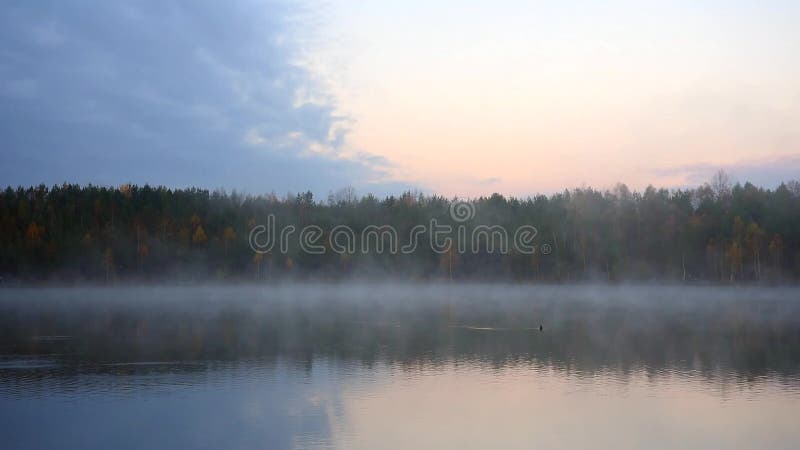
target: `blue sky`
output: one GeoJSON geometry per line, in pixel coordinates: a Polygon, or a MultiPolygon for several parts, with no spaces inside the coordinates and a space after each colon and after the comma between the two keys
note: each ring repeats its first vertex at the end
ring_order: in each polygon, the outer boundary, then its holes
{"type": "Polygon", "coordinates": [[[800,8],[795,2],[610,2],[448,1],[365,2],[355,1],[293,3],[274,0],[109,2],[100,0],[4,2],[0,19],[0,183],[6,185],[71,182],[116,185],[127,182],[244,190],[253,193],[313,190],[318,196],[352,183],[362,193],[387,194],[414,187],[450,195],[476,195],[494,192],[525,195],[587,184],[603,188],[622,180],[639,189],[650,183],[666,186],[697,185],[721,167],[737,178],[769,186],[800,173],[800,37],[800,8]]]}

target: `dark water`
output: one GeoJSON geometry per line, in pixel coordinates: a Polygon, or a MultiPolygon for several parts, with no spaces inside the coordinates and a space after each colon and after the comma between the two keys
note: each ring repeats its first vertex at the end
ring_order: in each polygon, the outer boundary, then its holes
{"type": "Polygon", "coordinates": [[[407,286],[402,285],[316,286],[0,290],[0,447],[5,449],[246,448],[476,448],[800,448],[800,291],[789,289],[599,287],[407,286]]]}

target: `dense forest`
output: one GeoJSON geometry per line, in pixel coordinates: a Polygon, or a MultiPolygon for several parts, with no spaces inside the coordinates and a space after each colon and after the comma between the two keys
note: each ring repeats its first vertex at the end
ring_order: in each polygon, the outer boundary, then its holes
{"type": "Polygon", "coordinates": [[[0,277],[5,285],[27,282],[209,280],[252,280],[264,282],[288,279],[337,279],[347,277],[392,277],[435,280],[460,279],[556,282],[665,280],[678,282],[747,283],[795,282],[800,279],[800,182],[787,182],[772,190],[729,181],[723,172],[708,183],[695,189],[666,190],[649,187],[642,192],[631,191],[622,183],[608,190],[581,188],[521,199],[496,194],[468,200],[476,213],[464,226],[499,225],[511,229],[528,224],[537,228],[536,241],[540,250],[529,255],[511,248],[506,253],[479,248],[474,252],[459,252],[454,245],[442,252],[421,244],[412,254],[369,251],[308,253],[291,239],[285,252],[276,247],[265,253],[254,252],[249,241],[250,231],[274,214],[276,227],[316,225],[324,231],[317,243],[330,248],[330,231],[339,224],[358,232],[371,225],[390,225],[397,230],[401,245],[415,226],[435,219],[441,224],[461,225],[452,219],[449,208],[456,199],[410,192],[380,199],[372,195],[357,196],[352,188],[344,188],[320,202],[309,192],[279,198],[273,194],[256,196],[205,190],[125,185],[116,188],[72,185],[8,188],[0,194],[0,277]]]}

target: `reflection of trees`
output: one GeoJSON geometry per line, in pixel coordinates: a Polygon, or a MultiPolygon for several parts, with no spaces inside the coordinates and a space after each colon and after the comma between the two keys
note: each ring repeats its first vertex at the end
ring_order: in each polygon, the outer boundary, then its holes
{"type": "MultiPolygon", "coordinates": [[[[800,328],[798,307],[787,301],[710,301],[690,307],[661,307],[654,303],[596,303],[576,301],[509,302],[488,307],[476,300],[429,301],[408,306],[361,300],[357,301],[259,302],[229,301],[155,305],[152,301],[136,306],[103,306],[92,303],[46,307],[4,306],[0,320],[0,335],[7,355],[53,355],[63,373],[120,373],[150,371],[204,371],[209,361],[274,360],[295,361],[302,366],[321,358],[400,365],[439,364],[461,361],[499,367],[535,363],[561,370],[591,373],[610,370],[621,374],[642,369],[654,374],[675,370],[692,370],[706,377],[733,375],[746,380],[765,375],[796,378],[800,369],[800,328]],[[193,362],[189,364],[101,365],[107,363],[152,361],[193,362]],[[49,340],[32,337],[56,335],[72,338],[49,340]],[[537,329],[544,322],[544,332],[537,329]]],[[[3,378],[14,377],[13,370],[0,370],[3,378]]]]}

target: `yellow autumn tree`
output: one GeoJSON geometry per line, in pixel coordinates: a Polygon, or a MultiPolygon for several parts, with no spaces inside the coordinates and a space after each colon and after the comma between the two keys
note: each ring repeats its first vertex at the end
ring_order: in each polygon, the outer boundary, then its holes
{"type": "Polygon", "coordinates": [[[31,222],[28,226],[25,234],[28,241],[32,244],[37,244],[41,243],[45,231],[45,227],[36,225],[36,222],[31,222]]]}
{"type": "Polygon", "coordinates": [[[201,245],[205,243],[208,239],[208,238],[202,226],[198,224],[192,237],[192,243],[196,245],[201,245]]]}
{"type": "Polygon", "coordinates": [[[727,247],[726,256],[728,258],[730,265],[730,281],[734,281],[737,275],[742,273],[743,267],[743,255],[742,248],[738,242],[734,241],[727,247]]]}

